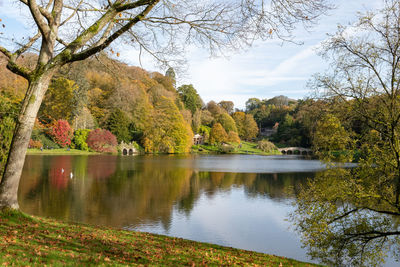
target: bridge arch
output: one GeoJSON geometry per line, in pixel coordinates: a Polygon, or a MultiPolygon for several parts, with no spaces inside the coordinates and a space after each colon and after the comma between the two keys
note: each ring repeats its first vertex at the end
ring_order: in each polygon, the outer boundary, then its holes
{"type": "Polygon", "coordinates": [[[127,144],[123,142],[121,142],[121,143],[118,147],[121,154],[125,156],[129,155],[133,155],[138,153],[138,149],[137,151],[135,144],[131,142],[132,143],[127,144]]]}
{"type": "Polygon", "coordinates": [[[294,154],[297,155],[312,155],[313,153],[313,151],[312,150],[308,148],[296,147],[287,147],[285,148],[281,148],[277,149],[283,154],[290,155],[294,154]]]}

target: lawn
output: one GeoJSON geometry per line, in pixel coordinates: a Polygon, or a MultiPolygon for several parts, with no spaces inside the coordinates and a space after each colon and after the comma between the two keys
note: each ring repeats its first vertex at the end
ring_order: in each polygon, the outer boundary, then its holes
{"type": "MultiPolygon", "coordinates": [[[[235,149],[235,151],[228,153],[231,154],[248,154],[267,155],[282,155],[280,154],[282,153],[277,150],[269,152],[265,152],[257,148],[257,143],[242,141],[240,146],[235,149]]],[[[192,147],[193,154],[194,153],[201,153],[205,154],[214,153],[220,153],[219,149],[217,146],[207,145],[197,145],[192,147]]]]}
{"type": "Polygon", "coordinates": [[[131,265],[174,266],[223,266],[239,265],[244,266],[316,266],[312,264],[299,262],[291,259],[259,253],[181,239],[146,233],[118,230],[109,228],[62,222],[54,220],[30,216],[20,212],[7,210],[0,213],[0,265],[4,266],[11,265],[21,266],[65,265],[81,266],[94,265],[110,265],[114,266],[131,265]]]}
{"type": "Polygon", "coordinates": [[[39,149],[28,149],[27,152],[28,155],[36,155],[40,154],[47,155],[89,155],[100,154],[96,152],[85,151],[74,149],[61,148],[59,149],[43,149],[43,151],[39,149]]]}

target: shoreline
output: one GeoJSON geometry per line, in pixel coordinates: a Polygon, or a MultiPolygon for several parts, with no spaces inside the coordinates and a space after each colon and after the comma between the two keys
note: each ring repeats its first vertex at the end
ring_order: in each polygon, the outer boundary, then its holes
{"type": "Polygon", "coordinates": [[[142,265],[175,266],[187,265],[192,266],[199,265],[203,266],[240,265],[265,266],[320,266],[315,264],[303,262],[288,258],[256,252],[183,239],[179,238],[147,233],[115,229],[107,227],[65,222],[52,219],[33,216],[14,210],[0,211],[0,249],[0,265],[27,265],[46,264],[57,265],[61,264],[70,265],[142,265]]]}
{"type": "MultiPolygon", "coordinates": [[[[227,152],[221,152],[217,146],[203,145],[199,145],[193,146],[191,151],[183,154],[233,154],[256,155],[263,155],[267,156],[272,155],[283,155],[277,150],[269,152],[265,152],[257,148],[256,149],[257,144],[249,142],[242,142],[242,146],[239,148],[235,148],[235,151],[227,152]]],[[[120,153],[103,153],[88,151],[84,151],[75,149],[59,148],[57,149],[42,149],[44,150],[36,149],[28,149],[26,154],[29,155],[120,155],[120,153]]],[[[164,155],[161,153],[148,153],[155,155],[164,155]]],[[[135,155],[141,155],[141,153],[135,155]]],[[[174,155],[179,155],[178,153],[174,155]]]]}

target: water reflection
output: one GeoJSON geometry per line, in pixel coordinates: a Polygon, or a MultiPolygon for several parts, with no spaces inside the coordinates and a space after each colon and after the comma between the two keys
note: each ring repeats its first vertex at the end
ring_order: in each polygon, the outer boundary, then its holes
{"type": "Polygon", "coordinates": [[[35,215],[55,217],[75,221],[119,227],[161,222],[167,229],[170,225],[171,215],[174,208],[188,215],[193,209],[196,202],[204,194],[207,198],[212,198],[221,193],[230,191],[234,188],[243,187],[247,198],[267,197],[279,201],[289,197],[287,188],[292,187],[296,191],[310,173],[278,173],[270,174],[213,172],[199,171],[192,167],[197,163],[187,158],[182,158],[185,162],[173,160],[167,157],[138,157],[135,161],[131,158],[110,156],[28,156],[22,177],[19,194],[19,198],[21,209],[35,215]]]}
{"type": "Polygon", "coordinates": [[[222,157],[210,156],[146,156],[128,157],[102,156],[27,156],[19,191],[19,200],[21,209],[30,214],[86,223],[136,230],[147,231],[270,253],[307,260],[306,252],[302,250],[297,236],[288,230],[289,224],[285,222],[286,215],[291,209],[289,202],[297,193],[308,177],[313,177],[315,172],[321,168],[320,162],[290,158],[286,159],[277,157],[241,156],[222,157]],[[270,173],[279,166],[285,173],[270,173]],[[294,168],[300,170],[300,165],[303,172],[290,172],[294,168]],[[253,173],[246,172],[252,168],[257,171],[253,173]],[[295,165],[284,164],[290,162],[295,165]]]}
{"type": "MultiPolygon", "coordinates": [[[[345,183],[348,179],[337,181],[342,175],[329,175],[333,171],[340,171],[340,169],[318,172],[323,167],[320,162],[292,157],[232,156],[149,156],[123,157],[98,155],[99,156],[27,156],[19,189],[19,203],[22,210],[30,214],[66,220],[163,234],[284,256],[306,261],[311,261],[295,232],[288,230],[291,225],[286,220],[289,212],[295,213],[292,203],[297,201],[296,219],[310,219],[308,225],[322,227],[320,207],[326,207],[324,200],[316,206],[309,205],[306,196],[314,200],[320,195],[331,198],[338,194],[344,194],[352,186],[345,183]],[[309,191],[300,190],[306,183],[308,177],[315,181],[309,191]]],[[[311,256],[323,263],[328,261],[328,256],[317,257],[321,247],[333,247],[329,242],[319,238],[318,246],[314,246],[317,235],[310,235],[310,239],[304,239],[311,256]]],[[[398,231],[398,222],[380,215],[374,220],[363,220],[363,229],[367,229],[374,221],[380,222],[377,229],[381,229],[386,225],[398,231]]],[[[382,246],[372,248],[378,255],[382,250],[382,246]]],[[[340,261],[333,259],[329,264],[338,265],[340,261]]],[[[397,266],[392,259],[386,266],[397,266]]],[[[342,169],[342,172],[351,173],[352,169],[342,169]]],[[[322,235],[330,233],[322,230],[322,235]]],[[[351,225],[346,221],[343,226],[351,225]]]]}

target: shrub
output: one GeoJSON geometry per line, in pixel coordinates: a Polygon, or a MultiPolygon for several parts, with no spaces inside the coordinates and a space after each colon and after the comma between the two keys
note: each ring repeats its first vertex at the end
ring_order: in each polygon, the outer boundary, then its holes
{"type": "Polygon", "coordinates": [[[39,141],[41,142],[44,149],[51,148],[60,148],[60,146],[51,140],[49,136],[45,133],[42,131],[38,129],[34,129],[32,132],[31,139],[35,141],[39,141]]]}
{"type": "Polygon", "coordinates": [[[37,140],[34,140],[30,139],[29,144],[29,148],[34,148],[39,149],[43,147],[43,145],[41,141],[39,140],[35,141],[37,140]]]}
{"type": "Polygon", "coordinates": [[[75,145],[75,148],[81,150],[86,151],[90,150],[89,149],[86,139],[87,141],[88,136],[91,131],[92,130],[86,129],[79,129],[74,132],[73,144],[75,145]]]}
{"type": "Polygon", "coordinates": [[[258,142],[257,148],[260,149],[265,152],[270,152],[277,149],[275,145],[271,142],[267,140],[262,140],[258,142]]]}
{"type": "Polygon", "coordinates": [[[223,144],[219,146],[219,151],[222,153],[230,153],[235,151],[235,147],[233,145],[227,144],[223,144]]]}
{"type": "Polygon", "coordinates": [[[97,129],[92,131],[88,134],[88,136],[86,141],[87,143],[89,148],[95,151],[100,152],[116,153],[117,140],[116,138],[110,131],[102,129],[97,129]]]}
{"type": "Polygon", "coordinates": [[[55,124],[52,128],[50,134],[55,142],[61,146],[61,147],[65,147],[70,145],[73,132],[73,131],[69,124],[66,120],[57,120],[55,124]]]}

